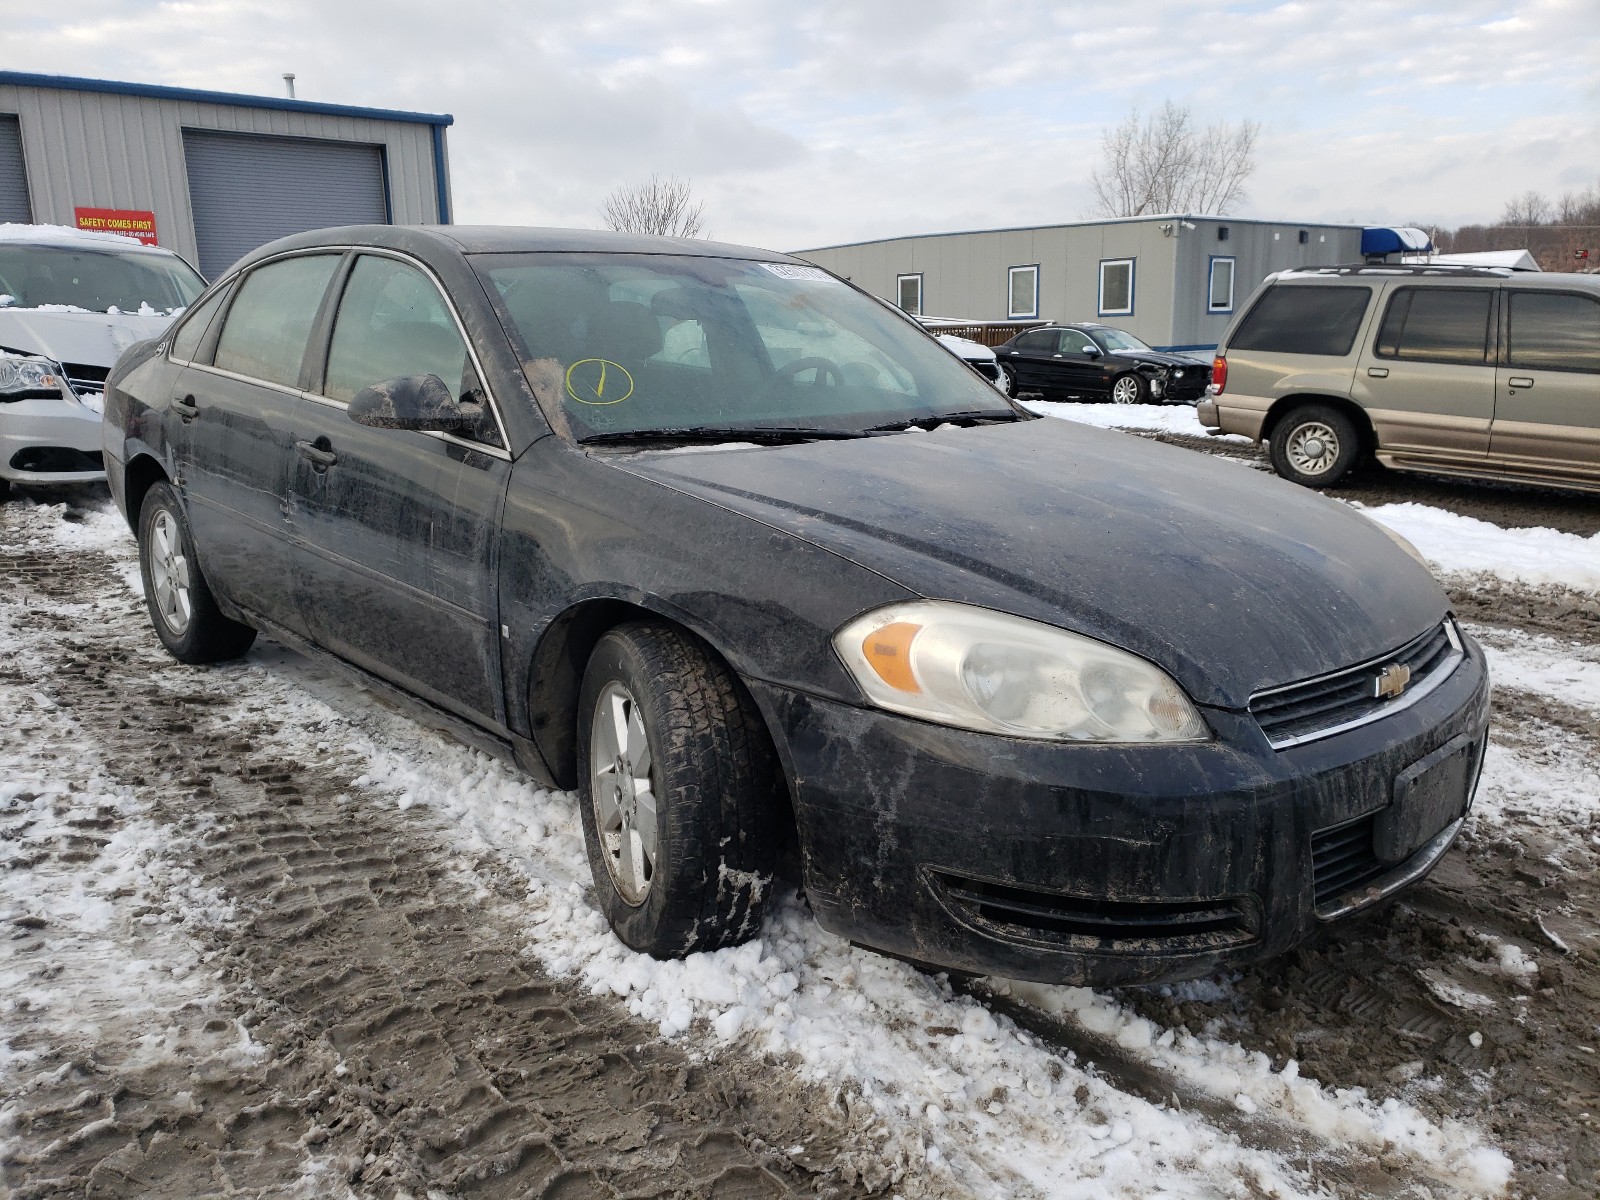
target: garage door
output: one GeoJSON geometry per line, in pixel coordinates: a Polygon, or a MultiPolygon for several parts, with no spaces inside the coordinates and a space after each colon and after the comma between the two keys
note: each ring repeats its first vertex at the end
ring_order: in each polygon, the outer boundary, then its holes
{"type": "Polygon", "coordinates": [[[183,137],[201,273],[214,279],[244,254],[269,241],[292,233],[338,225],[389,222],[383,150],[377,145],[184,130],[183,137]]]}
{"type": "Polygon", "coordinates": [[[28,223],[32,220],[18,116],[0,114],[0,222],[28,223]]]}

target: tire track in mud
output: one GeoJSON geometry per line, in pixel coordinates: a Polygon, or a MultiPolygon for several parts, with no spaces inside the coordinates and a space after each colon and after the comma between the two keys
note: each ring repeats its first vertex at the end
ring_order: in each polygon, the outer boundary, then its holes
{"type": "Polygon", "coordinates": [[[97,552],[23,551],[0,555],[0,586],[24,593],[57,663],[52,677],[32,681],[98,745],[108,773],[147,799],[192,869],[233,899],[240,917],[235,928],[198,933],[233,1012],[195,1019],[195,1037],[258,1046],[257,1061],[226,1063],[212,1056],[131,1073],[96,1063],[93,1044],[57,1064],[57,1079],[35,1084],[14,1127],[12,1160],[0,1166],[17,1196],[327,1195],[348,1185],[363,1195],[438,1194],[481,1197],[761,1197],[868,1194],[872,1164],[819,1091],[803,1089],[733,1055],[701,1063],[614,1004],[547,978],[518,953],[519,941],[501,910],[518,899],[512,879],[464,880],[427,815],[378,810],[350,797],[356,770],[313,770],[257,747],[277,729],[269,713],[230,694],[229,669],[190,670],[161,654],[135,601],[87,628],[68,610],[119,577],[113,561],[97,552]]]}

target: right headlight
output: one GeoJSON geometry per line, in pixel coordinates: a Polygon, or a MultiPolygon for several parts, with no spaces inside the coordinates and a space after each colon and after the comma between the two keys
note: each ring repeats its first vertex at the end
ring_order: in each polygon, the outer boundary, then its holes
{"type": "Polygon", "coordinates": [[[1108,743],[1191,742],[1209,739],[1208,727],[1178,685],[1153,664],[1103,642],[1016,616],[946,601],[917,601],[880,608],[849,622],[835,634],[834,644],[845,664],[871,701],[881,708],[960,728],[1045,740],[1108,743]]]}
{"type": "Polygon", "coordinates": [[[0,351],[0,401],[20,399],[26,396],[52,396],[62,394],[62,380],[57,365],[47,358],[0,351]]]}

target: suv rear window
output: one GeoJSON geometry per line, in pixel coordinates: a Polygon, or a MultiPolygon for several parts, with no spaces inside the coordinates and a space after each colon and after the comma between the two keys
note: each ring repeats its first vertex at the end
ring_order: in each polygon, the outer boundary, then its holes
{"type": "Polygon", "coordinates": [[[1228,344],[1228,349],[1329,356],[1348,355],[1373,294],[1370,286],[1297,286],[1272,286],[1251,309],[1228,344]]]}
{"type": "Polygon", "coordinates": [[[1489,360],[1488,334],[1493,292],[1487,288],[1399,288],[1389,303],[1377,341],[1376,352],[1379,357],[1447,363],[1484,364],[1489,360]]]}

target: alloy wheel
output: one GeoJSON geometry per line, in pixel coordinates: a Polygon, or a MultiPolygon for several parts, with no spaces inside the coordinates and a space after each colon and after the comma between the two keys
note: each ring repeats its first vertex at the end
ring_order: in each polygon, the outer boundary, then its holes
{"type": "Polygon", "coordinates": [[[655,874],[660,844],[656,798],[651,777],[653,753],[639,706],[627,688],[615,681],[608,683],[597,699],[591,729],[591,796],[607,868],[620,896],[630,905],[638,906],[646,900],[655,874]]]}
{"type": "Polygon", "coordinates": [[[193,615],[189,558],[184,551],[181,531],[175,518],[169,511],[161,510],[151,524],[151,545],[149,549],[150,572],[157,608],[163,621],[174,636],[181,637],[187,630],[193,615]]]}
{"type": "Polygon", "coordinates": [[[1112,390],[1112,398],[1115,403],[1122,404],[1133,404],[1137,402],[1139,397],[1139,383],[1132,375],[1124,375],[1114,382],[1112,390]]]}

